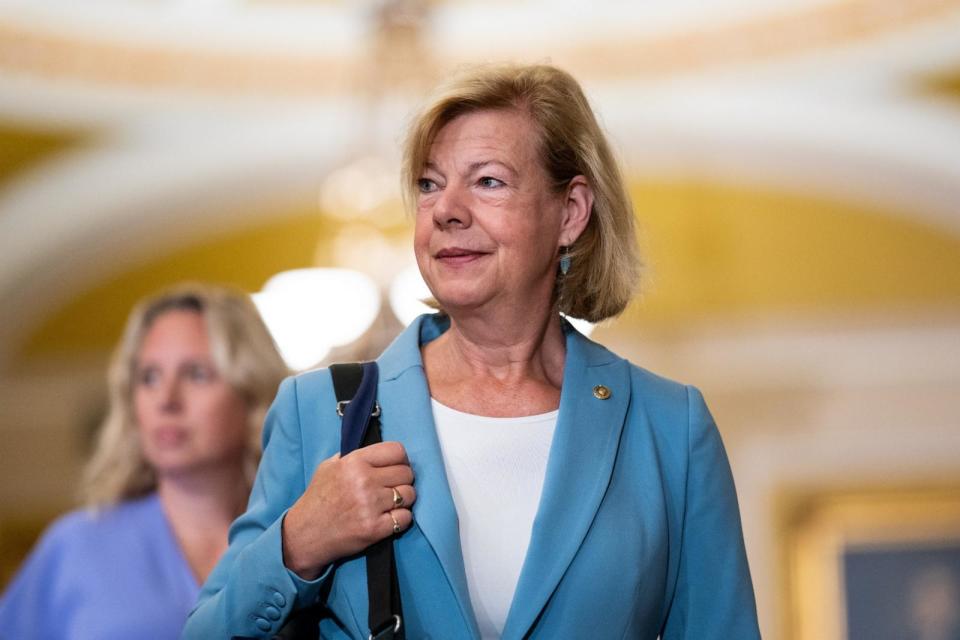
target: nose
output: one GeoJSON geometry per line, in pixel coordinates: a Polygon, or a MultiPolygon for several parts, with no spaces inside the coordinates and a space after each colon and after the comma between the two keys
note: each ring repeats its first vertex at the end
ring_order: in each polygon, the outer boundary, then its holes
{"type": "Polygon", "coordinates": [[[448,184],[440,193],[434,204],[433,212],[434,222],[439,229],[457,228],[465,228],[470,226],[472,219],[468,202],[461,189],[456,184],[448,184]]]}
{"type": "Polygon", "coordinates": [[[159,391],[160,393],[159,397],[160,407],[162,411],[172,413],[178,412],[182,407],[182,400],[179,376],[169,376],[162,384],[159,391]]]}

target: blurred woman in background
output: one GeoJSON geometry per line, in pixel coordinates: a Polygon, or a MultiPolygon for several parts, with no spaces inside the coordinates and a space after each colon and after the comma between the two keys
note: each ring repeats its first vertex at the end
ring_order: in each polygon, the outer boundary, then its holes
{"type": "Polygon", "coordinates": [[[228,525],[244,509],[260,455],[260,431],[265,412],[287,370],[248,295],[212,286],[182,285],[142,301],[132,312],[109,369],[109,411],[84,476],[83,491],[87,508],[63,516],[47,530],[0,600],[0,633],[9,638],[78,639],[177,638],[200,587],[226,548],[228,525]]]}

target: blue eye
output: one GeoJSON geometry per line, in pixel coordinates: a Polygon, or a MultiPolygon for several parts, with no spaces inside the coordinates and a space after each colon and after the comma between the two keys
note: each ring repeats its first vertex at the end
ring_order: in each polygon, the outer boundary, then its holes
{"type": "Polygon", "coordinates": [[[428,193],[436,190],[437,186],[434,181],[426,178],[420,178],[417,182],[417,186],[421,193],[428,193]]]}
{"type": "Polygon", "coordinates": [[[479,179],[478,183],[483,187],[488,188],[495,188],[506,185],[503,181],[492,177],[486,176],[479,179]]]}

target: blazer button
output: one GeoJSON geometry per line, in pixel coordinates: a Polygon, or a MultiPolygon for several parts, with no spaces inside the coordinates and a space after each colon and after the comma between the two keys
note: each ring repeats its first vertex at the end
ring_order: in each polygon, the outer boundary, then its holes
{"type": "Polygon", "coordinates": [[[272,627],[271,623],[267,620],[259,617],[255,619],[255,624],[259,630],[265,632],[270,631],[272,627]]]}
{"type": "Polygon", "coordinates": [[[282,608],[286,605],[286,600],[282,594],[276,591],[273,595],[273,601],[275,605],[282,608]]]}
{"type": "Polygon", "coordinates": [[[603,385],[598,385],[593,388],[593,395],[597,398],[603,400],[609,399],[611,397],[612,393],[609,388],[603,385]]]}

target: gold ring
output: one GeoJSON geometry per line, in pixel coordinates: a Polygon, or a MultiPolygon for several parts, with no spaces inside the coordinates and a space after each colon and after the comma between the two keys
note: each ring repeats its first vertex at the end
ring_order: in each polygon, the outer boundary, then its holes
{"type": "Polygon", "coordinates": [[[404,503],[404,498],[399,492],[396,487],[392,488],[393,494],[393,503],[395,507],[402,507],[404,503]]]}
{"type": "Polygon", "coordinates": [[[400,533],[401,529],[399,524],[395,517],[392,511],[389,514],[393,523],[393,533],[396,535],[400,533]]]}

